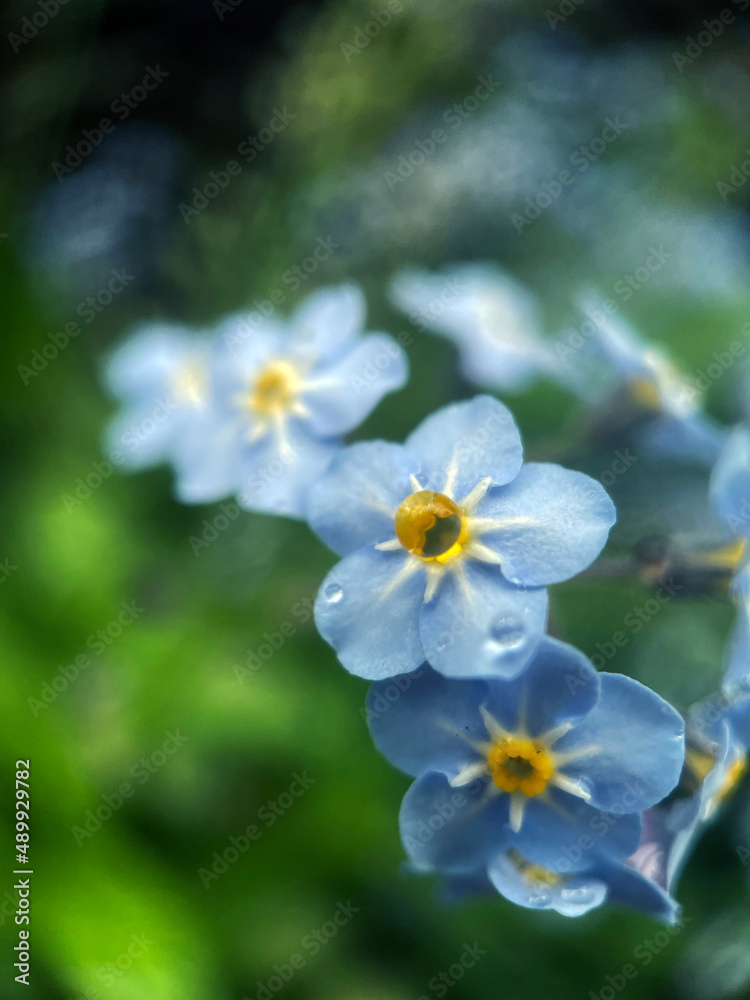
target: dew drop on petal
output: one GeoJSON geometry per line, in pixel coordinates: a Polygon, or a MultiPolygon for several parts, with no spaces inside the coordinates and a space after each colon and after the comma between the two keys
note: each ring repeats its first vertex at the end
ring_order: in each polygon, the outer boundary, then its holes
{"type": "Polygon", "coordinates": [[[330,603],[337,603],[343,598],[343,591],[341,587],[334,583],[330,583],[325,590],[325,595],[330,603]]]}
{"type": "Polygon", "coordinates": [[[490,636],[491,640],[494,644],[502,649],[512,649],[517,647],[524,641],[524,630],[519,620],[512,616],[498,616],[492,622],[490,626],[490,636]]]}
{"type": "Polygon", "coordinates": [[[544,907],[550,905],[552,896],[549,892],[543,891],[529,897],[529,905],[533,907],[544,907]]]}
{"type": "Polygon", "coordinates": [[[588,886],[580,886],[573,888],[563,888],[560,892],[560,897],[563,902],[574,904],[583,905],[592,901],[595,895],[592,887],[588,886]]]}

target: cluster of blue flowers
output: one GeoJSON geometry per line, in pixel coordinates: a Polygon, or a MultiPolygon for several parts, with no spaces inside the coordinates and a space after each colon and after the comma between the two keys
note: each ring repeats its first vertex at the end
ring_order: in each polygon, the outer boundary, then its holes
{"type": "Polygon", "coordinates": [[[184,502],[206,502],[235,494],[247,509],[302,518],[340,558],[321,585],[315,607],[316,626],[349,672],[372,681],[365,711],[377,748],[415,781],[403,800],[399,827],[412,869],[442,874],[451,893],[492,888],[519,905],[577,916],[610,899],[674,922],[679,909],[671,893],[690,848],[742,777],[750,735],[750,560],[744,559],[750,532],[750,428],[725,435],[700,412],[698,395],[662,355],[640,340],[605,301],[583,300],[584,323],[576,337],[546,334],[532,294],[497,269],[486,265],[453,269],[441,275],[407,271],[393,280],[392,297],[419,328],[435,330],[457,341],[465,377],[490,389],[517,390],[538,377],[552,378],[586,396],[590,369],[607,392],[592,404],[615,406],[653,453],[712,464],[711,498],[727,529],[729,590],[740,608],[722,692],[684,717],[653,691],[625,675],[597,672],[583,653],[547,635],[548,586],[576,577],[599,557],[615,519],[615,507],[600,483],[553,463],[524,462],[521,438],[510,410],[490,394],[448,405],[427,417],[401,445],[382,441],[341,443],[387,393],[405,385],[408,367],[400,346],[387,334],[364,333],[364,300],[356,287],[325,289],[307,299],[288,322],[261,316],[232,316],[209,334],[162,326],[145,328],[110,359],[107,380],[125,407],[109,429],[109,445],[123,450],[134,468],[169,460],[175,471],[177,497],[184,502]]]}

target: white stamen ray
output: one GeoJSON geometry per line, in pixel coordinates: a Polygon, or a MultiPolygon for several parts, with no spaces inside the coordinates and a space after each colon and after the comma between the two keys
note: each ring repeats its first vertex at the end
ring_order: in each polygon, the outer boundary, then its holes
{"type": "Polygon", "coordinates": [[[510,826],[513,831],[517,833],[521,828],[526,807],[528,801],[527,797],[522,794],[512,793],[510,800],[510,826]]]}
{"type": "Polygon", "coordinates": [[[426,564],[427,578],[427,583],[425,591],[424,600],[425,604],[429,603],[434,597],[437,591],[445,571],[445,567],[438,564],[426,564]]]}
{"type": "Polygon", "coordinates": [[[367,507],[378,512],[387,515],[392,521],[395,517],[396,509],[386,506],[385,504],[371,498],[363,498],[357,502],[367,507]]]}
{"type": "Polygon", "coordinates": [[[299,401],[295,401],[289,408],[289,412],[294,415],[303,419],[309,419],[311,412],[308,407],[299,401]]]}
{"type": "MultiPolygon", "coordinates": [[[[476,541],[471,541],[465,550],[465,556],[490,564],[497,565],[501,565],[502,561],[498,553],[486,546],[476,541]]],[[[471,533],[471,522],[469,522],[469,530],[471,533]]]]}
{"type": "Polygon", "coordinates": [[[554,785],[564,791],[581,799],[586,802],[590,801],[591,795],[578,781],[559,773],[555,773],[549,780],[554,785]]]}
{"type": "Polygon", "coordinates": [[[510,734],[505,730],[489,712],[486,707],[483,705],[479,707],[479,711],[485,726],[494,744],[495,743],[508,738],[510,734]]]}
{"type": "Polygon", "coordinates": [[[473,513],[481,499],[484,497],[491,484],[491,477],[485,477],[460,501],[459,506],[468,514],[473,513]]]}
{"type": "Polygon", "coordinates": [[[380,551],[395,551],[402,548],[402,543],[396,538],[395,538],[378,543],[373,547],[380,551]]]}
{"type": "Polygon", "coordinates": [[[455,483],[458,473],[458,457],[455,451],[454,451],[451,456],[446,475],[446,480],[442,492],[446,495],[452,498],[452,494],[454,489],[455,483]]]}
{"type": "Polygon", "coordinates": [[[451,787],[459,787],[467,784],[479,777],[486,775],[488,772],[487,764],[483,761],[477,761],[465,766],[461,770],[450,782],[451,787]]]}
{"type": "Polygon", "coordinates": [[[410,484],[413,492],[419,492],[423,489],[422,485],[416,475],[410,472],[409,478],[410,484]]]}
{"type": "Polygon", "coordinates": [[[561,767],[573,761],[592,756],[600,752],[601,747],[597,745],[590,745],[573,749],[554,754],[554,762],[556,767],[561,767]]]}
{"type": "Polygon", "coordinates": [[[382,590],[375,601],[376,605],[384,601],[420,568],[420,562],[417,558],[406,562],[402,567],[382,590]]]}
{"type": "Polygon", "coordinates": [[[568,722],[564,722],[546,731],[539,736],[539,741],[550,747],[563,736],[572,729],[572,723],[568,722]]]}

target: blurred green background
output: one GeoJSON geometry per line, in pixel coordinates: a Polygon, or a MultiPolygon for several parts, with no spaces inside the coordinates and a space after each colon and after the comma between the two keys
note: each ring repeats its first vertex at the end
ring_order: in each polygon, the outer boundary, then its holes
{"type": "MultiPolygon", "coordinates": [[[[356,435],[400,440],[435,407],[475,391],[461,380],[451,345],[414,329],[387,304],[386,281],[405,262],[435,267],[461,260],[497,259],[538,293],[550,333],[574,325],[573,292],[593,282],[607,295],[659,245],[671,254],[669,264],[621,302],[623,314],[665,345],[691,377],[737,338],[750,316],[745,186],[724,195],[716,188],[747,155],[748,48],[741,12],[686,65],[673,59],[720,9],[698,4],[406,2],[253,4],[86,2],[64,5],[22,43],[7,38],[41,7],[21,0],[6,7],[2,115],[7,137],[0,174],[0,245],[5,363],[2,369],[3,455],[0,645],[2,699],[4,883],[0,917],[2,997],[25,989],[13,981],[12,779],[15,759],[31,759],[32,975],[26,997],[99,1000],[268,999],[281,983],[287,998],[417,1000],[421,997],[614,998],[627,963],[637,967],[628,997],[750,997],[748,874],[735,848],[750,844],[747,788],[701,844],[681,884],[685,928],[670,936],[642,915],[606,908],[575,921],[513,907],[498,896],[448,907],[436,898],[436,884],[402,874],[396,815],[407,781],[374,752],[361,711],[366,685],[345,673],[310,621],[309,603],[333,558],[301,524],[245,513],[225,524],[220,507],[179,507],[164,469],[130,477],[103,465],[102,432],[113,407],[100,385],[102,360],[136,323],[157,316],[199,327],[283,288],[285,315],[308,290],[344,280],[359,280],[368,295],[371,328],[409,334],[410,385],[385,401],[356,435]],[[618,114],[629,128],[570,189],[519,234],[512,217],[618,114]],[[499,83],[491,98],[450,133],[450,142],[400,183],[386,177],[489,73],[499,83]],[[170,75],[60,180],[53,166],[159,63],[170,75]],[[124,267],[135,279],[39,371],[21,370],[124,267]],[[282,275],[308,256],[320,236],[340,246],[297,290],[282,275]],[[183,209],[232,158],[242,171],[196,216],[183,209]],[[278,109],[295,116],[249,163],[236,150],[266,126],[278,109]],[[459,981],[439,979],[474,944],[484,953],[459,981]],[[244,848],[219,878],[204,876],[233,839],[244,848]],[[313,782],[298,798],[288,792],[299,774],[313,782]],[[241,837],[255,824],[262,834],[249,845],[241,837]],[[117,625],[124,604],[132,623],[117,625]]],[[[683,709],[716,687],[732,609],[718,602],[688,600],[667,605],[609,666],[650,683],[683,709]]],[[[616,556],[647,531],[705,534],[704,473],[640,460],[612,489],[621,516],[609,550],[616,556]]],[[[578,580],[553,589],[551,628],[592,655],[649,595],[635,583],[578,580]]],[[[510,402],[532,457],[553,453],[575,441],[576,406],[563,390],[544,383],[510,402]]],[[[746,375],[740,365],[709,387],[706,406],[727,423],[745,415],[746,375]]],[[[581,466],[598,477],[612,465],[610,453],[589,456],[581,466]]]]}

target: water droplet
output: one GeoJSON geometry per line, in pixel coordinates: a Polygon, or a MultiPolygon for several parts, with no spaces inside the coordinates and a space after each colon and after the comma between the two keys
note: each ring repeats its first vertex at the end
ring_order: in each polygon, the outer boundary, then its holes
{"type": "Polygon", "coordinates": [[[548,906],[551,902],[551,893],[544,891],[533,895],[529,896],[529,905],[533,907],[543,907],[548,906]]]}
{"type": "Polygon", "coordinates": [[[343,598],[343,590],[339,585],[332,583],[325,588],[325,595],[330,603],[337,603],[343,598]]]}
{"type": "Polygon", "coordinates": [[[490,625],[490,634],[491,640],[494,644],[502,649],[512,649],[518,647],[524,641],[524,630],[519,620],[512,616],[497,616],[490,625]]]}
{"type": "Polygon", "coordinates": [[[594,894],[592,887],[588,886],[581,886],[573,888],[563,888],[560,892],[560,897],[562,901],[574,904],[578,904],[582,905],[592,901],[594,894]]]}
{"type": "Polygon", "coordinates": [[[446,648],[449,643],[449,637],[446,633],[442,633],[438,639],[436,646],[437,651],[440,652],[446,648]]]}

